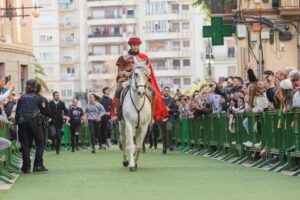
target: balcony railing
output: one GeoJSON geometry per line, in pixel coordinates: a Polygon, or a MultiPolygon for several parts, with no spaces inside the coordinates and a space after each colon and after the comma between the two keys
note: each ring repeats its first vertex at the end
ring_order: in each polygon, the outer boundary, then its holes
{"type": "Polygon", "coordinates": [[[89,33],[88,38],[92,38],[107,37],[122,37],[122,34],[120,33],[109,34],[107,33],[92,33],[94,34],[90,34],[89,33]]]}
{"type": "Polygon", "coordinates": [[[75,22],[63,22],[59,23],[60,28],[73,28],[77,26],[75,22]]]}
{"type": "Polygon", "coordinates": [[[158,71],[165,70],[169,70],[167,71],[174,70],[186,70],[186,68],[190,68],[190,66],[186,66],[174,65],[172,65],[158,66],[154,64],[153,65],[153,69],[158,71]]]}
{"type": "Polygon", "coordinates": [[[300,0],[281,0],[280,5],[282,7],[300,7],[300,0]]]}
{"type": "Polygon", "coordinates": [[[105,19],[120,19],[123,17],[120,15],[116,15],[118,16],[90,16],[89,15],[88,20],[92,20],[105,19]]]}
{"type": "Polygon", "coordinates": [[[61,74],[60,78],[62,79],[60,80],[74,80],[78,79],[78,76],[75,74],[61,74]]]}
{"type": "Polygon", "coordinates": [[[65,3],[67,4],[58,4],[58,7],[60,10],[73,9],[77,8],[77,6],[73,4],[71,4],[65,3]]]}
{"type": "Polygon", "coordinates": [[[61,39],[60,42],[61,45],[68,45],[66,46],[71,45],[75,45],[79,43],[77,42],[79,41],[75,40],[61,39]]]}
{"type": "Polygon", "coordinates": [[[185,48],[178,46],[172,46],[174,47],[159,48],[149,48],[145,51],[150,52],[158,52],[173,51],[177,51],[175,52],[180,51],[178,52],[182,51],[186,51],[190,50],[189,48],[185,48]]]}
{"type": "Polygon", "coordinates": [[[108,53],[110,52],[105,53],[93,52],[89,52],[89,54],[87,55],[92,56],[102,56],[106,55],[104,56],[109,55],[120,55],[120,52],[116,53],[108,53]]]}
{"type": "Polygon", "coordinates": [[[61,58],[60,61],[61,64],[67,64],[65,65],[74,64],[76,63],[76,60],[72,58],[69,59],[65,58],[61,58]]]}

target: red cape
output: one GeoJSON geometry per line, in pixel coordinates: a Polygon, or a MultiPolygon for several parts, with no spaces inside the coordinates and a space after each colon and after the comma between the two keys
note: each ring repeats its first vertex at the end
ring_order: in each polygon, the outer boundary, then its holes
{"type": "MultiPolygon", "coordinates": [[[[162,95],[157,83],[150,61],[148,66],[149,66],[151,73],[151,84],[154,89],[155,89],[156,93],[156,102],[155,117],[155,121],[161,121],[166,117],[169,115],[165,104],[162,98],[162,95]]],[[[140,53],[138,55],[141,59],[145,61],[149,60],[147,56],[147,55],[140,53]]]]}

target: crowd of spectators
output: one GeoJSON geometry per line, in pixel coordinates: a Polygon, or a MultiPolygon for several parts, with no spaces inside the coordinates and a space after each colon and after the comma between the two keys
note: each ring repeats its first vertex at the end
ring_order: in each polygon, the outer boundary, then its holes
{"type": "MultiPolygon", "coordinates": [[[[204,114],[219,113],[228,113],[229,117],[229,129],[233,134],[235,131],[235,115],[248,112],[257,113],[278,109],[284,114],[292,110],[293,108],[300,107],[300,72],[294,68],[290,67],[280,68],[274,72],[269,70],[264,71],[263,75],[259,80],[252,69],[247,69],[247,78],[245,79],[238,76],[220,77],[218,82],[213,81],[203,85],[191,95],[184,95],[178,89],[175,93],[173,97],[175,99],[178,109],[177,118],[188,118],[190,119],[199,117],[204,114]]],[[[263,149],[262,154],[266,150],[261,146],[261,142],[255,143],[255,144],[250,141],[244,141],[244,145],[248,147],[255,147],[263,149]]],[[[244,131],[249,133],[248,120],[246,117],[243,122],[244,131]]],[[[258,131],[258,125],[256,121],[253,128],[258,131]]],[[[294,152],[295,146],[291,146],[288,150],[294,152]]]]}

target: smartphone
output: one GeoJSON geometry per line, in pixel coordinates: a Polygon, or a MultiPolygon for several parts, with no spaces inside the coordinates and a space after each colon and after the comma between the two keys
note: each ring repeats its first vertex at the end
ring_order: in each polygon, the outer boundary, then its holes
{"type": "Polygon", "coordinates": [[[11,79],[11,75],[7,76],[5,78],[5,84],[7,84],[11,79]]]}

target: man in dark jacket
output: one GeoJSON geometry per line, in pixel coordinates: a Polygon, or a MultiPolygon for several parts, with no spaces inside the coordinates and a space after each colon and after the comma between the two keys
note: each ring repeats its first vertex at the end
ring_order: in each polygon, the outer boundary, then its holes
{"type": "Polygon", "coordinates": [[[176,102],[170,95],[170,89],[167,85],[163,90],[163,99],[168,111],[169,115],[160,123],[162,132],[163,148],[163,154],[166,154],[167,150],[168,147],[172,152],[173,148],[172,145],[173,141],[172,138],[172,134],[173,124],[176,117],[176,115],[178,112],[178,108],[176,104],[176,102]]]}
{"type": "Polygon", "coordinates": [[[62,128],[63,126],[64,121],[66,121],[68,113],[68,111],[66,107],[64,102],[60,101],[59,97],[59,93],[56,91],[54,92],[53,93],[53,100],[49,102],[50,111],[51,113],[51,117],[49,123],[49,132],[53,143],[52,144],[52,148],[56,147],[55,148],[56,150],[56,154],[59,154],[60,146],[61,142],[61,138],[63,134],[62,128]]]}
{"type": "Polygon", "coordinates": [[[108,87],[105,87],[103,90],[103,97],[102,97],[100,102],[103,106],[104,107],[107,114],[103,115],[101,118],[100,126],[99,143],[99,148],[107,149],[106,148],[106,144],[110,145],[111,131],[111,116],[109,115],[112,104],[112,99],[108,96],[110,95],[110,91],[108,87]]]}

